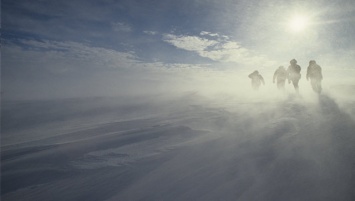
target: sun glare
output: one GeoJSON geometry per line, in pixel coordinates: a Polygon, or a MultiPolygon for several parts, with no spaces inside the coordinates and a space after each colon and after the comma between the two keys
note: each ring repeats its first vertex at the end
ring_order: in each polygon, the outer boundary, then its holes
{"type": "Polygon", "coordinates": [[[308,25],[309,21],[308,23],[308,18],[305,16],[298,15],[291,18],[291,20],[289,22],[289,27],[292,31],[297,32],[301,32],[305,30],[308,25]]]}

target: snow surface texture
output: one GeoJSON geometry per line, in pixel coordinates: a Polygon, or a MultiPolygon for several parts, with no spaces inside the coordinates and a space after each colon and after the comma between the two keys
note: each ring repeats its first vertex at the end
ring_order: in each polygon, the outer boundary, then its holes
{"type": "Polygon", "coordinates": [[[3,103],[1,168],[2,200],[67,200],[218,200],[239,200],[288,201],[292,200],[331,201],[337,200],[350,201],[355,199],[355,146],[354,99],[340,102],[338,96],[327,94],[310,96],[306,98],[288,94],[271,99],[266,99],[256,92],[246,100],[224,95],[213,101],[194,92],[181,97],[163,98],[151,98],[127,100],[120,98],[105,98],[75,99],[51,101],[9,101],[3,103]]]}

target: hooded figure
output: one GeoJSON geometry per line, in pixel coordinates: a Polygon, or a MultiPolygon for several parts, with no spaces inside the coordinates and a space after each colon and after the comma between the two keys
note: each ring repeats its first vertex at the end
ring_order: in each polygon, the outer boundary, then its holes
{"type": "Polygon", "coordinates": [[[288,76],[288,74],[286,70],[283,66],[280,66],[275,72],[273,78],[273,83],[275,83],[275,79],[277,81],[277,85],[278,89],[284,89],[285,85],[285,82],[288,76]]]}
{"type": "Polygon", "coordinates": [[[263,78],[259,73],[258,71],[254,71],[253,73],[249,74],[249,76],[247,76],[251,79],[251,83],[254,90],[258,90],[261,84],[265,85],[264,79],[263,78]]]}
{"type": "Polygon", "coordinates": [[[288,79],[289,85],[292,81],[294,87],[296,91],[297,92],[298,92],[299,88],[298,84],[301,77],[300,70],[301,72],[301,67],[298,65],[296,60],[294,59],[293,58],[290,62],[291,65],[289,66],[287,70],[288,74],[288,79]]]}
{"type": "Polygon", "coordinates": [[[307,76],[306,74],[307,82],[310,78],[311,82],[311,85],[313,90],[317,93],[321,93],[322,89],[321,84],[321,82],[323,78],[322,74],[322,70],[320,66],[315,62],[317,61],[311,60],[307,69],[307,76]]]}

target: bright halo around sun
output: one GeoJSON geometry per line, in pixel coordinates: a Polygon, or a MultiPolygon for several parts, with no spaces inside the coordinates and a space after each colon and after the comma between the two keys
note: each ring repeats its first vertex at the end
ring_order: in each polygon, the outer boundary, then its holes
{"type": "Polygon", "coordinates": [[[303,15],[296,15],[292,17],[289,22],[289,27],[291,31],[296,32],[301,32],[305,30],[309,24],[309,18],[303,15]]]}

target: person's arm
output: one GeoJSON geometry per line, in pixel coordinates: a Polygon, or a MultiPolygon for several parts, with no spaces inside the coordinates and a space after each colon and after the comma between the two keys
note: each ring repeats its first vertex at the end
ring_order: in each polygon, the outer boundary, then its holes
{"type": "Polygon", "coordinates": [[[308,66],[307,70],[306,79],[309,80],[310,70],[310,66],[308,66]]]}
{"type": "Polygon", "coordinates": [[[278,70],[276,70],[273,76],[273,83],[275,83],[275,78],[276,80],[278,70]]]}

